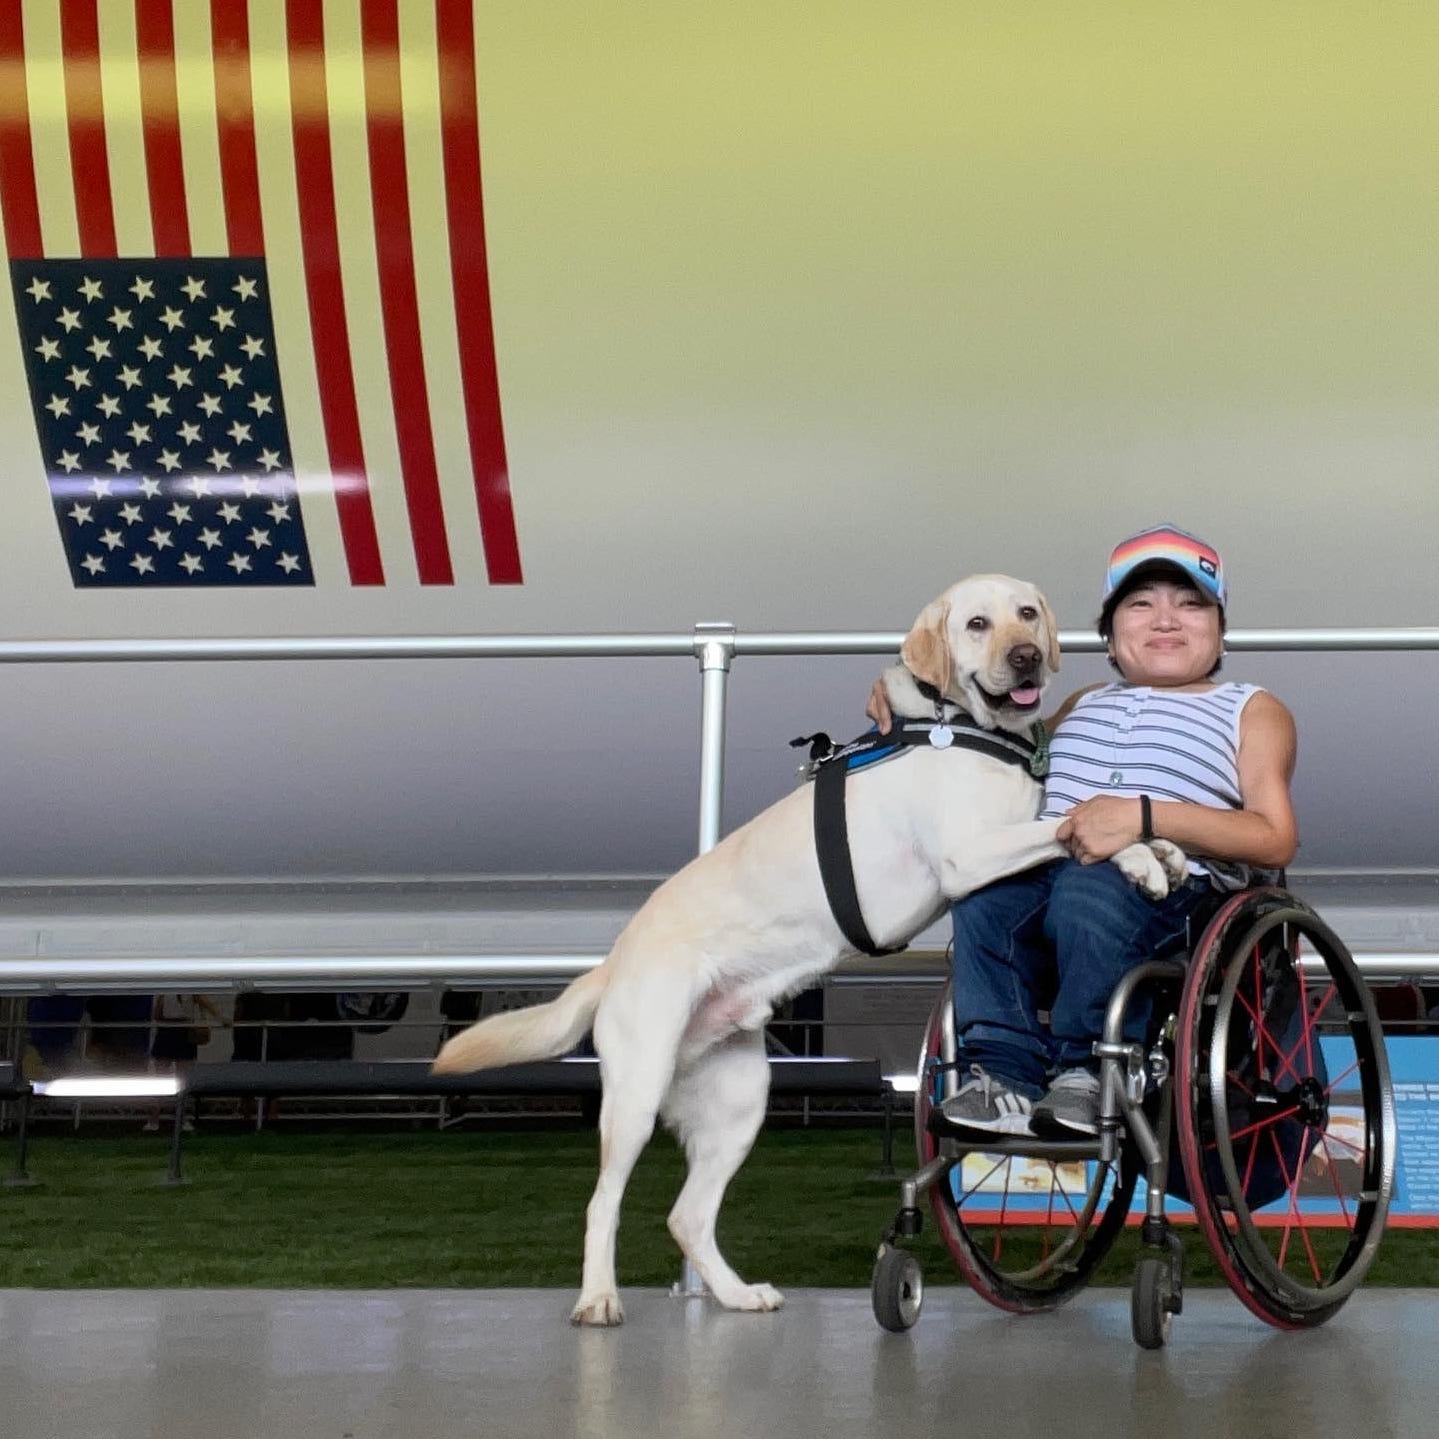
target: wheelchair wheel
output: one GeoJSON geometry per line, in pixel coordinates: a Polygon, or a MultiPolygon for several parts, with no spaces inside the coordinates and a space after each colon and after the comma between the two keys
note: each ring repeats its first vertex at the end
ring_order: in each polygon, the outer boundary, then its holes
{"type": "Polygon", "coordinates": [[[1369,992],[1344,944],[1309,908],[1279,888],[1237,894],[1214,916],[1192,957],[1181,1006],[1176,1044],[1176,1125],[1186,1184],[1204,1235],[1233,1290],[1253,1313],[1279,1328],[1313,1327],[1332,1316],[1362,1280],[1378,1249],[1392,1191],[1396,1138],[1394,1107],[1382,1033],[1369,992]]]}
{"type": "Polygon", "coordinates": [[[873,1311],[879,1324],[888,1331],[897,1333],[907,1331],[917,1322],[922,1307],[924,1290],[922,1273],[917,1260],[910,1254],[889,1244],[880,1247],[872,1274],[871,1298],[873,1311]]]}
{"type": "Polygon", "coordinates": [[[945,1153],[953,1157],[952,1167],[928,1191],[941,1237],[963,1275],[978,1294],[1001,1309],[1016,1313],[1044,1312],[1058,1307],[1084,1286],[1124,1225],[1139,1172],[1126,1149],[1118,1165],[1091,1161],[1066,1162],[974,1150],[961,1154],[955,1141],[934,1133],[930,1126],[943,1094],[943,1077],[954,1058],[944,1022],[953,1000],[947,986],[929,1020],[922,1052],[915,1110],[917,1150],[921,1166],[945,1153]]]}

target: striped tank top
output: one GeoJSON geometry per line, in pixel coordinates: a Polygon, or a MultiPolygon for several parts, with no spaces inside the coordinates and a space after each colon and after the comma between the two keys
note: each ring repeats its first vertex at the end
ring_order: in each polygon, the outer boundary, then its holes
{"type": "MultiPolygon", "coordinates": [[[[1115,682],[1084,694],[1053,735],[1041,818],[1059,818],[1080,802],[1099,795],[1134,798],[1145,792],[1155,799],[1232,809],[1242,808],[1237,766],[1242,709],[1260,686],[1228,681],[1207,692],[1173,692],[1115,682]]],[[[1241,888],[1261,875],[1250,866],[1222,861],[1190,858],[1190,873],[1210,875],[1222,889],[1241,888]]]]}

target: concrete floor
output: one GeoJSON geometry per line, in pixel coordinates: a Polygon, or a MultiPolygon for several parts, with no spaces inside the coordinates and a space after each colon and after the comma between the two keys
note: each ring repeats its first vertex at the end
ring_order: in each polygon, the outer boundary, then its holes
{"type": "Polygon", "coordinates": [[[1247,1439],[1378,1439],[1439,1433],[1439,1294],[1381,1289],[1360,1294],[1325,1329],[1281,1334],[1255,1321],[1226,1291],[1192,1291],[1167,1351],[1145,1354],[1129,1338],[1127,1293],[1095,1290],[1056,1315],[1019,1321],[992,1310],[964,1289],[930,1290],[919,1325],[906,1336],[885,1335],[872,1320],[867,1292],[795,1290],[777,1315],[736,1315],[648,1290],[625,1293],[628,1323],[617,1331],[574,1331],[565,1322],[571,1295],[558,1291],[0,1291],[0,1437],[11,1439],[464,1439],[606,1439],[849,1436],[1043,1436],[1053,1439],[1237,1435],[1247,1439]]]}

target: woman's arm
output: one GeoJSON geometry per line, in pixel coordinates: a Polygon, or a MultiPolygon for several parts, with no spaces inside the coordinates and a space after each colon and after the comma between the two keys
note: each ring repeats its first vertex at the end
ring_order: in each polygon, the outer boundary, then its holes
{"type": "MultiPolygon", "coordinates": [[[[1281,702],[1264,691],[1252,696],[1242,713],[1238,770],[1242,809],[1223,810],[1195,804],[1153,800],[1152,825],[1155,837],[1171,840],[1189,853],[1279,869],[1291,863],[1299,845],[1290,792],[1297,751],[1297,734],[1292,715],[1281,702]]],[[[1100,796],[1076,806],[1062,823],[1058,837],[1084,863],[1101,862],[1141,837],[1142,818],[1140,800],[1100,796]]]]}

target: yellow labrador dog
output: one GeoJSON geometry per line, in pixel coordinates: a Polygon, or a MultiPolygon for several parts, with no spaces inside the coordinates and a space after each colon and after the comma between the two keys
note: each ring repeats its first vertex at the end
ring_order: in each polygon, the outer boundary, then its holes
{"type": "MultiPolygon", "coordinates": [[[[766,1110],[769,1076],[762,1031],[775,1003],[805,987],[851,952],[826,899],[816,852],[811,794],[805,786],[776,803],[662,884],[627,925],[603,965],[577,979],[553,1002],[488,1018],[448,1041],[434,1063],[440,1072],[462,1072],[556,1056],[570,1050],[592,1026],[603,1082],[600,1176],[588,1209],[582,1289],[571,1320],[594,1326],[623,1322],[613,1260],[621,1197],[634,1164],[661,1116],[685,1147],[689,1173],[667,1223],[673,1237],[719,1303],[731,1309],[774,1310],[783,1297],[767,1283],[746,1283],[726,1262],[716,1245],[716,1220],[725,1189],[752,1146],[766,1110]]],[[[862,769],[849,778],[845,805],[857,895],[871,935],[880,946],[900,945],[936,919],[946,905],[980,886],[1058,856],[1057,821],[1035,821],[1042,788],[1024,769],[975,751],[918,746],[903,760],[862,769]]],[[[943,718],[962,710],[986,728],[1027,733],[1060,655],[1051,607],[1033,585],[1001,575],[961,580],[922,611],[884,681],[896,716],[935,718],[936,701],[921,694],[917,680],[940,692],[943,718]]],[[[1128,877],[1157,898],[1184,869],[1183,855],[1136,845],[1114,857],[1128,877]]]]}

